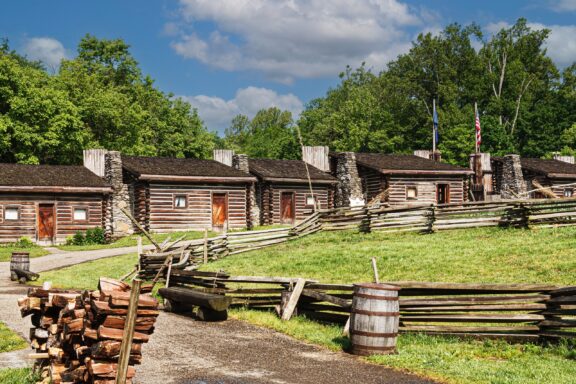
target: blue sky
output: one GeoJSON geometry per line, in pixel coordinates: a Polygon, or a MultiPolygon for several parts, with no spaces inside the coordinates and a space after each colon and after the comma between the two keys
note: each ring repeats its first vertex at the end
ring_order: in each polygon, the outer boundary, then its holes
{"type": "Polygon", "coordinates": [[[420,0],[181,0],[138,1],[134,0],[64,1],[44,1],[20,0],[4,3],[0,15],[0,37],[9,38],[11,47],[32,58],[43,60],[52,71],[57,71],[59,59],[74,57],[78,40],[87,33],[103,38],[121,38],[131,45],[131,50],[145,73],[150,75],[162,90],[185,98],[195,106],[209,129],[222,131],[237,113],[253,116],[259,109],[274,106],[289,110],[297,115],[311,99],[324,95],[328,88],[338,83],[338,74],[348,64],[356,68],[363,61],[376,71],[410,47],[410,41],[422,31],[438,31],[451,22],[466,24],[476,21],[488,34],[525,16],[534,28],[548,27],[553,31],[547,47],[551,56],[561,68],[576,60],[576,0],[487,0],[483,1],[451,0],[424,1],[420,0]]]}

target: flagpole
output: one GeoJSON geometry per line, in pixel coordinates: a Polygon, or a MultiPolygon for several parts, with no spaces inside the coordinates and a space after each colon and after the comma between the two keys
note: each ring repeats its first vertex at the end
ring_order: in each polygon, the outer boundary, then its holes
{"type": "Polygon", "coordinates": [[[478,134],[476,127],[476,122],[479,117],[478,118],[477,102],[475,102],[474,105],[474,134],[475,148],[475,152],[477,153],[479,152],[478,143],[477,133],[478,134]]]}
{"type": "Polygon", "coordinates": [[[434,114],[436,111],[435,97],[433,100],[433,128],[432,132],[433,136],[433,153],[437,152],[436,151],[436,129],[434,119],[434,114]]]}

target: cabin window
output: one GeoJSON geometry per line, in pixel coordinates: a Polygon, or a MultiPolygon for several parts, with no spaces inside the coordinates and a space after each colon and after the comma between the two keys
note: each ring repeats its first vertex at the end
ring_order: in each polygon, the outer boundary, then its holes
{"type": "Polygon", "coordinates": [[[86,221],[88,217],[88,213],[86,208],[75,208],[73,214],[74,221],[86,221]]]}
{"type": "Polygon", "coordinates": [[[407,187],[406,188],[406,196],[407,200],[413,200],[417,199],[418,193],[417,187],[415,186],[409,186],[407,187]]]}
{"type": "Polygon", "coordinates": [[[569,197],[573,197],[573,192],[574,192],[573,188],[565,188],[563,192],[563,196],[569,198],[569,197]]]}
{"type": "Polygon", "coordinates": [[[174,207],[177,208],[186,208],[187,206],[187,199],[186,195],[176,195],[174,198],[174,207]]]}
{"type": "Polygon", "coordinates": [[[4,213],[4,219],[7,220],[18,220],[19,218],[19,208],[15,207],[6,207],[4,213]]]}
{"type": "Polygon", "coordinates": [[[315,207],[316,203],[317,205],[317,200],[315,196],[311,195],[306,195],[306,207],[315,207]]]}

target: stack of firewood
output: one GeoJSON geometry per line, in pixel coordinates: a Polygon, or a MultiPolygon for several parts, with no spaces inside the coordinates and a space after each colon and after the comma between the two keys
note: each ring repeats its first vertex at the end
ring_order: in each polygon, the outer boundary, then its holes
{"type": "MultiPolygon", "coordinates": [[[[130,298],[130,286],[119,281],[105,278],[100,278],[99,289],[95,291],[70,291],[51,289],[31,288],[26,297],[20,299],[18,303],[23,317],[30,315],[33,326],[30,333],[31,346],[37,351],[32,355],[38,359],[38,366],[42,367],[43,383],[81,383],[110,384],[115,382],[119,355],[130,298]]],[[[139,298],[135,328],[129,361],[128,378],[130,382],[135,373],[134,365],[141,363],[142,343],[147,342],[154,329],[154,324],[159,313],[157,300],[149,296],[141,295],[139,298]]]]}

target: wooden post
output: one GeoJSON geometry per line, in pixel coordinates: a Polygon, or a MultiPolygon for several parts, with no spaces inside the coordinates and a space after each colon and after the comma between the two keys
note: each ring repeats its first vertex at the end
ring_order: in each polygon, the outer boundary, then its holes
{"type": "Polygon", "coordinates": [[[296,284],[288,301],[285,308],[283,308],[282,315],[282,320],[290,320],[298,302],[305,285],[306,280],[302,278],[299,278],[296,283],[296,284]]]}
{"type": "Polygon", "coordinates": [[[208,230],[209,229],[205,228],[204,235],[204,243],[203,254],[203,258],[204,264],[207,264],[208,262],[208,230]]]}
{"type": "Polygon", "coordinates": [[[372,266],[374,274],[374,282],[378,284],[379,284],[379,278],[377,266],[376,262],[376,258],[374,257],[372,257],[371,263],[372,261],[372,266]]]}
{"type": "Polygon", "coordinates": [[[138,257],[140,257],[140,256],[143,252],[142,238],[143,237],[139,236],[137,238],[137,249],[138,257]]]}
{"type": "Polygon", "coordinates": [[[117,367],[116,384],[126,384],[130,356],[136,321],[136,316],[138,307],[141,284],[141,280],[135,279],[132,283],[129,305],[125,322],[118,363],[117,367]]]}

